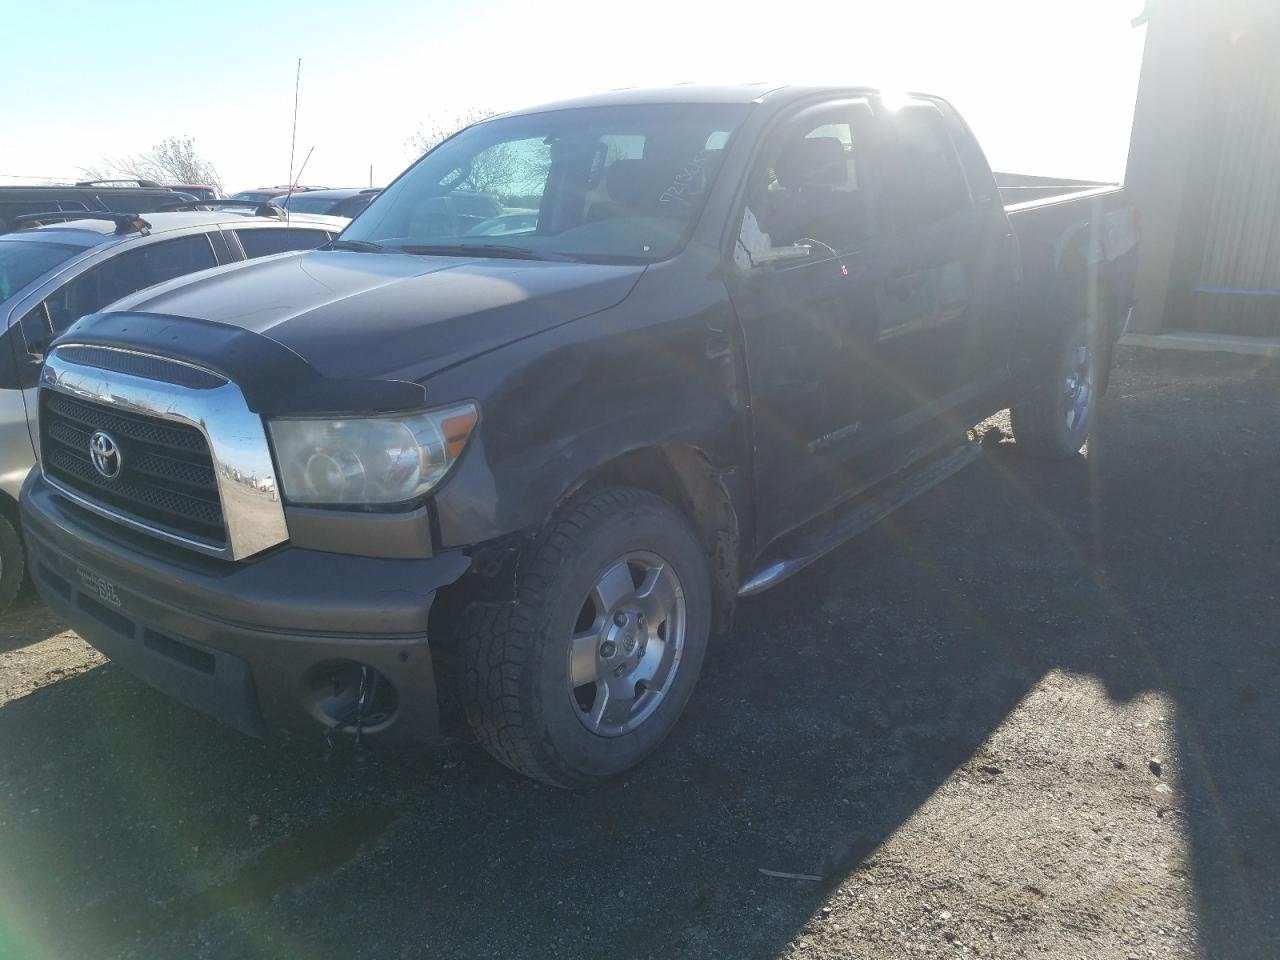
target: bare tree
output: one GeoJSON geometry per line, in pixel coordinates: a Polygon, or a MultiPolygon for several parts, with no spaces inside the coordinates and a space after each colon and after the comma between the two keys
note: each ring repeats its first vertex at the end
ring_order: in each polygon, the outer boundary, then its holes
{"type": "Polygon", "coordinates": [[[221,179],[214,166],[198,154],[192,137],[174,137],[165,139],[145,153],[121,158],[104,158],[99,165],[81,169],[87,180],[100,180],[119,178],[176,183],[209,184],[221,190],[221,179]]]}
{"type": "Polygon", "coordinates": [[[420,124],[417,131],[406,140],[406,144],[417,154],[424,154],[455,133],[467,126],[493,116],[497,111],[482,107],[472,107],[454,114],[431,118],[420,124]]]}
{"type": "MultiPolygon", "coordinates": [[[[497,196],[510,206],[536,206],[550,163],[550,148],[542,149],[544,145],[532,149],[528,143],[499,142],[479,151],[471,159],[466,174],[458,185],[468,189],[497,196]]],[[[493,116],[496,111],[486,108],[470,108],[458,113],[425,121],[406,142],[415,152],[425,153],[463,128],[493,116]]]]}

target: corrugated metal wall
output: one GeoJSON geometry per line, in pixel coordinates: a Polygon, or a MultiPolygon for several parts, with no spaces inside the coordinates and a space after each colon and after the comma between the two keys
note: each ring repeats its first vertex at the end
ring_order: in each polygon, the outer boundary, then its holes
{"type": "Polygon", "coordinates": [[[1197,330],[1255,336],[1280,336],[1280,56],[1271,45],[1253,37],[1240,44],[1220,67],[1218,88],[1222,95],[1211,108],[1223,111],[1220,150],[1208,198],[1202,261],[1198,282],[1194,287],[1191,323],[1197,330]]]}

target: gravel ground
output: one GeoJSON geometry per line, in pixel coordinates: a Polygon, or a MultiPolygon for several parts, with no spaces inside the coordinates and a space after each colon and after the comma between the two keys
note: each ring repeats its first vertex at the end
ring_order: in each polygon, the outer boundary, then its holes
{"type": "Polygon", "coordinates": [[[1062,466],[1033,462],[1000,442],[977,464],[804,574],[742,607],[738,627],[715,647],[687,716],[662,751],[627,779],[589,793],[564,794],[514,778],[466,744],[427,755],[367,755],[275,748],[243,738],[169,703],[102,659],[26,597],[0,628],[0,955],[27,958],[209,958],[824,957],[1268,958],[1280,957],[1280,825],[1275,794],[1280,758],[1280,579],[1275,548],[1280,544],[1280,368],[1241,357],[1125,350],[1089,456],[1062,466]]]}

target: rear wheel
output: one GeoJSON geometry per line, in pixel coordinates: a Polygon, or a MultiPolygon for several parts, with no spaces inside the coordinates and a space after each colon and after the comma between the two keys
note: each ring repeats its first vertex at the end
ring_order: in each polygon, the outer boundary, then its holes
{"type": "Polygon", "coordinates": [[[1011,408],[1011,424],[1018,447],[1032,455],[1048,459],[1067,459],[1077,454],[1086,443],[1093,423],[1100,381],[1100,354],[1090,336],[1088,323],[1081,321],[1072,325],[1058,340],[1047,363],[1048,372],[1029,398],[1011,408]]]}
{"type": "Polygon", "coordinates": [[[706,648],[710,624],[711,588],[704,551],[684,519],[669,503],[650,493],[630,488],[609,488],[582,499],[555,522],[533,555],[514,606],[473,605],[462,618],[466,718],[480,741],[494,757],[519,772],[564,788],[593,785],[633,767],[657,746],[676,723],[696,683],[706,648]]]}

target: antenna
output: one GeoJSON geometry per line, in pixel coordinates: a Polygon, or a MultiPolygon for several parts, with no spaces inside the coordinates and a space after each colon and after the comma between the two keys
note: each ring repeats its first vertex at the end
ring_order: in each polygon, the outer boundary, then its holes
{"type": "MultiPolygon", "coordinates": [[[[303,163],[298,172],[298,182],[302,179],[303,174],[311,156],[314,151],[314,144],[309,150],[303,163]]],[[[291,194],[297,185],[291,182],[289,185],[289,193],[291,194]]]]}
{"type": "Polygon", "coordinates": [[[293,193],[293,169],[295,154],[297,117],[300,86],[300,76],[302,59],[298,58],[295,81],[295,100],[293,116],[288,180],[289,188],[286,199],[293,193]]]}
{"type": "MultiPolygon", "coordinates": [[[[301,179],[307,164],[314,150],[314,144],[309,150],[307,155],[301,167],[298,172],[298,179],[301,179]]],[[[286,221],[286,233],[291,229],[290,214],[287,201],[285,205],[286,221]]],[[[288,191],[286,195],[286,202],[292,195],[296,184],[290,183],[288,191]]]]}

